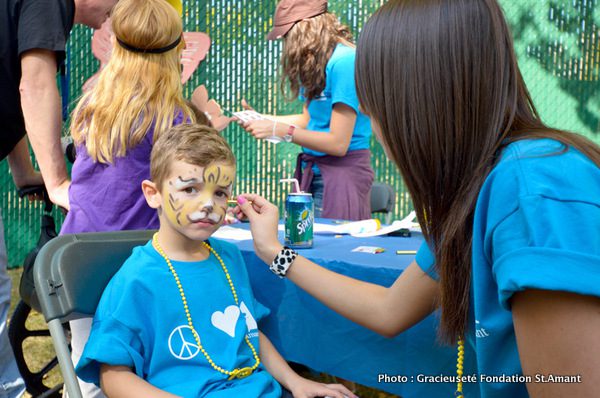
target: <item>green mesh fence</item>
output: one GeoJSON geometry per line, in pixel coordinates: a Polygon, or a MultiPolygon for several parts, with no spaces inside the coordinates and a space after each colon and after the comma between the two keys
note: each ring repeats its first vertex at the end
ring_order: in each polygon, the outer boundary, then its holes
{"type": "MultiPolygon", "coordinates": [[[[512,28],[521,69],[536,104],[544,120],[550,125],[578,132],[600,143],[600,8],[597,0],[500,0],[512,28]]],[[[280,42],[266,42],[265,37],[270,28],[277,0],[216,0],[200,1],[184,0],[184,26],[186,31],[204,31],[212,38],[212,45],[208,56],[186,85],[185,92],[188,97],[197,85],[205,83],[211,96],[221,103],[224,108],[231,111],[240,110],[240,99],[245,98],[260,112],[278,114],[301,111],[301,104],[285,102],[278,89],[278,66],[280,42]]],[[[258,192],[281,205],[288,188],[280,185],[278,179],[292,175],[298,147],[294,145],[273,145],[255,140],[237,126],[231,125],[224,133],[236,153],[239,166],[236,192],[258,192]]],[[[17,267],[38,239],[42,206],[18,199],[5,160],[0,165],[0,203],[5,227],[9,264],[17,267]]],[[[73,32],[69,47],[68,64],[68,95],[70,112],[81,93],[80,87],[97,69],[98,63],[91,53],[92,30],[78,26],[73,32]]],[[[380,146],[373,141],[373,165],[377,180],[392,184],[398,193],[395,216],[400,217],[411,209],[410,200],[399,176],[392,164],[386,159],[380,146]]],[[[357,35],[369,15],[383,3],[379,0],[329,0],[330,8],[357,35]]],[[[63,217],[56,213],[58,224],[63,217]]]]}

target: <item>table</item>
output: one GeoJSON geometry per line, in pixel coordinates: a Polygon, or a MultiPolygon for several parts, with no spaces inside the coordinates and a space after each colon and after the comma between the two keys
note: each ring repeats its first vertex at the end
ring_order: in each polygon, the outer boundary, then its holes
{"type": "MultiPolygon", "coordinates": [[[[419,375],[456,375],[456,347],[443,347],[436,342],[437,312],[395,338],[386,338],[348,320],[329,309],[288,280],[283,280],[272,274],[267,267],[254,253],[251,240],[234,241],[241,250],[247,265],[255,296],[262,303],[271,309],[271,315],[260,324],[261,328],[287,360],[303,364],[315,370],[338,376],[365,385],[400,395],[404,398],[417,397],[453,397],[456,385],[452,383],[426,383],[417,381],[419,375]],[[389,377],[385,383],[382,379],[386,373],[389,377]]],[[[337,238],[332,235],[315,235],[313,249],[298,249],[300,254],[329,269],[358,279],[387,286],[391,285],[402,271],[414,260],[414,255],[397,255],[395,250],[417,250],[423,240],[422,234],[414,233],[410,238],[384,236],[367,238],[356,238],[346,235],[337,238]],[[376,246],[384,248],[385,252],[377,254],[350,252],[358,246],[376,246]]],[[[475,354],[467,344],[465,358],[465,375],[475,373],[475,354]]],[[[465,393],[470,398],[479,396],[476,384],[465,384],[465,393]]],[[[234,226],[249,229],[248,224],[238,224],[234,226]]],[[[281,231],[279,240],[284,241],[281,231]]]]}

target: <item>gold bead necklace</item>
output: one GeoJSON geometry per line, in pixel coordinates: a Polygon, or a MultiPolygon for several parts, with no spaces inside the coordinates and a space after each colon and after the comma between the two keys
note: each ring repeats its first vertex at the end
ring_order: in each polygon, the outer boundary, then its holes
{"type": "Polygon", "coordinates": [[[463,389],[463,384],[462,380],[463,374],[464,368],[463,370],[464,358],[464,342],[463,338],[458,340],[457,359],[457,388],[455,394],[455,398],[464,398],[463,389]]]}
{"type": "MultiPolygon", "coordinates": [[[[245,378],[251,374],[256,370],[260,363],[260,359],[255,348],[250,341],[246,334],[245,341],[251,350],[255,360],[255,364],[251,367],[236,368],[230,371],[224,369],[215,364],[211,357],[201,344],[199,336],[194,327],[188,305],[187,299],[178,275],[175,270],[170,260],[166,255],[157,240],[157,232],[153,237],[153,244],[158,253],[163,257],[169,268],[174,278],[180,293],[188,324],[199,348],[213,369],[228,376],[230,380],[237,378],[245,378]]],[[[223,260],[218,254],[210,245],[203,241],[202,243],[218,260],[224,272],[233,295],[236,306],[238,305],[238,297],[232,280],[223,260]]]]}

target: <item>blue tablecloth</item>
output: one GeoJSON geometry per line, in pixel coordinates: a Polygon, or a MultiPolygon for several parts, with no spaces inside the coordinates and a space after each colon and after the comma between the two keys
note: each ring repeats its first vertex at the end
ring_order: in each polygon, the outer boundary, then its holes
{"type": "MultiPolygon", "coordinates": [[[[329,309],[287,280],[282,280],[271,273],[266,265],[254,254],[251,240],[235,242],[242,252],[248,268],[255,295],[259,301],[271,309],[271,314],[261,325],[261,329],[271,340],[287,360],[303,364],[313,369],[406,397],[453,397],[456,385],[452,383],[430,383],[418,382],[418,375],[456,375],[456,347],[442,346],[436,342],[437,314],[432,315],[395,338],[388,339],[348,320],[329,309]],[[388,379],[387,383],[380,378],[386,374],[397,379],[388,379]],[[405,382],[396,382],[400,377],[405,377],[405,382]]],[[[409,238],[393,237],[354,238],[347,235],[337,238],[332,235],[315,235],[313,248],[299,250],[300,254],[329,269],[365,281],[390,286],[404,269],[414,260],[414,255],[397,255],[395,250],[417,250],[423,240],[422,235],[418,233],[409,238]],[[350,251],[359,246],[377,246],[385,249],[384,253],[372,254],[350,251]]],[[[466,347],[465,374],[475,374],[475,357],[470,347],[466,347]]],[[[479,396],[476,384],[465,384],[465,392],[469,398],[479,396]]],[[[235,226],[248,228],[247,223],[235,226]]]]}

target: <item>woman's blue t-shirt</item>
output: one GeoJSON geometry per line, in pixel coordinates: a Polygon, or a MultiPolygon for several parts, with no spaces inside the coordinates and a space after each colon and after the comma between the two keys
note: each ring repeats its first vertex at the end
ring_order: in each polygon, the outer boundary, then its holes
{"type": "MultiPolygon", "coordinates": [[[[600,168],[577,150],[550,139],[533,139],[514,142],[504,150],[500,161],[487,178],[479,194],[474,216],[472,258],[472,283],[470,317],[468,339],[476,352],[481,394],[482,398],[529,397],[524,383],[496,383],[481,379],[481,375],[496,376],[522,375],[510,308],[510,298],[517,292],[529,289],[554,290],[600,297],[600,168]]],[[[417,255],[416,261],[423,270],[435,279],[434,258],[428,245],[423,244],[417,255]]]]}
{"type": "MultiPolygon", "coordinates": [[[[369,118],[359,111],[359,104],[354,77],[356,49],[342,44],[338,44],[335,49],[326,66],[326,83],[323,93],[309,101],[307,107],[310,119],[306,130],[322,132],[330,132],[331,115],[335,104],[342,103],[350,107],[356,112],[357,116],[348,151],[366,149],[370,148],[371,127],[369,118]]],[[[316,156],[323,156],[325,153],[303,148],[303,152],[316,156]]],[[[301,100],[306,100],[302,95],[301,100]]]]}

